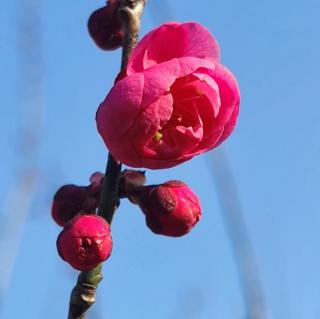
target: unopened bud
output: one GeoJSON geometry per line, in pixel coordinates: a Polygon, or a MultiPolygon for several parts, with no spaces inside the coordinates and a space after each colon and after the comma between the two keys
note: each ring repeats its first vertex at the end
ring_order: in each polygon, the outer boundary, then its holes
{"type": "Polygon", "coordinates": [[[63,226],[74,217],[81,212],[91,213],[94,214],[97,206],[97,201],[90,194],[88,187],[84,186],[79,186],[70,184],[63,186],[58,190],[54,196],[51,212],[53,218],[58,225],[63,226]]]}
{"type": "Polygon", "coordinates": [[[124,35],[121,26],[120,20],[118,16],[117,11],[119,5],[118,1],[108,1],[107,5],[93,12],[90,17],[88,21],[88,30],[90,35],[98,47],[104,50],[114,50],[122,46],[124,35]]]}
{"type": "Polygon", "coordinates": [[[112,248],[112,241],[109,224],[101,217],[93,215],[83,215],[76,217],[66,224],[64,228],[58,237],[57,242],[57,247],[60,257],[74,268],[81,271],[89,271],[105,260],[110,256],[112,248]]]}
{"type": "Polygon", "coordinates": [[[186,184],[180,181],[173,180],[159,185],[154,185],[142,187],[133,197],[132,200],[139,205],[145,215],[147,225],[154,233],[176,237],[182,236],[190,232],[201,217],[201,206],[198,198],[186,184]]]}

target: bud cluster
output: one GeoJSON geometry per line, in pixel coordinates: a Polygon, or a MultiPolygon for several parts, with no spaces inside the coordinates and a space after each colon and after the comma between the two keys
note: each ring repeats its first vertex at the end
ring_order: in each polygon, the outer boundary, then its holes
{"type": "MultiPolygon", "coordinates": [[[[109,224],[101,217],[96,215],[96,210],[98,206],[104,178],[103,173],[94,173],[90,179],[90,186],[63,185],[55,194],[52,207],[52,217],[59,225],[64,227],[57,239],[57,247],[60,257],[74,268],[83,271],[89,271],[105,260],[110,256],[112,248],[112,238],[109,224]]],[[[127,198],[133,203],[139,206],[145,217],[147,227],[153,232],[157,234],[174,237],[182,236],[190,232],[201,217],[201,208],[199,200],[190,188],[182,181],[172,180],[159,185],[146,185],[145,171],[125,170],[120,174],[119,187],[119,198],[127,198]]]]}
{"type": "Polygon", "coordinates": [[[110,255],[112,247],[112,241],[109,224],[102,218],[96,215],[96,211],[99,204],[100,196],[104,175],[100,173],[94,173],[90,178],[91,183],[87,186],[79,186],[71,184],[62,186],[54,196],[51,213],[53,218],[57,224],[64,227],[57,239],[57,247],[60,257],[76,269],[83,271],[88,271],[107,259],[110,255]]]}

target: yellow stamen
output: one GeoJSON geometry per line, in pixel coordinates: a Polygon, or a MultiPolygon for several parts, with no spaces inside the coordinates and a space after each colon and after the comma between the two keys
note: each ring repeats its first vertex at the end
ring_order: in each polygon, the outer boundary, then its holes
{"type": "Polygon", "coordinates": [[[158,142],[162,139],[163,135],[161,132],[157,131],[153,138],[156,142],[158,142]]]}

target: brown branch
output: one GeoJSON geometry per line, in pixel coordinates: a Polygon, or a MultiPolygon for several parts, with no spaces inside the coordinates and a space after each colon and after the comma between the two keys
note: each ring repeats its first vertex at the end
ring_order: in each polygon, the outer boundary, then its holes
{"type": "Polygon", "coordinates": [[[121,172],[121,163],[119,162],[109,153],[105,176],[102,189],[98,211],[98,215],[105,218],[109,224],[111,224],[113,216],[119,204],[118,192],[119,176],[121,172]]]}
{"type": "Polygon", "coordinates": [[[92,270],[88,272],[81,272],[78,278],[76,286],[73,289],[71,293],[69,308],[69,312],[68,319],[84,319],[86,312],[94,303],[96,299],[96,290],[103,277],[101,271],[103,266],[100,264],[92,270]]]}
{"type": "Polygon", "coordinates": [[[122,70],[126,68],[130,54],[138,42],[140,27],[141,16],[142,16],[145,4],[147,0],[121,0],[119,9],[118,13],[122,21],[122,25],[125,34],[122,55],[122,59],[121,68],[122,70]]]}
{"type": "MultiPolygon", "coordinates": [[[[90,271],[80,273],[76,286],[72,290],[70,299],[68,319],[84,319],[87,311],[94,303],[96,299],[96,290],[103,277],[102,272],[102,263],[90,271]]],[[[120,4],[118,12],[123,25],[125,35],[122,53],[121,71],[126,68],[130,54],[138,41],[140,26],[140,20],[145,6],[146,0],[120,0],[120,4]]],[[[98,211],[98,215],[103,217],[111,224],[113,216],[119,204],[118,190],[119,176],[121,172],[121,164],[109,153],[105,176],[98,211]]]]}

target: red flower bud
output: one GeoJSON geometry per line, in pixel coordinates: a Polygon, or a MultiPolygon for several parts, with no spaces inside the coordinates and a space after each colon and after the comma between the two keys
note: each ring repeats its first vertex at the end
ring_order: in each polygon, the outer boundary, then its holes
{"type": "Polygon", "coordinates": [[[52,216],[55,221],[58,225],[63,226],[74,217],[78,214],[82,212],[89,214],[94,214],[99,202],[99,196],[92,193],[90,187],[80,186],[69,184],[61,187],[55,194],[51,210],[52,216]]]}
{"type": "Polygon", "coordinates": [[[92,174],[89,179],[91,184],[92,185],[101,185],[103,181],[104,177],[104,174],[100,172],[96,172],[92,174]]]}
{"type": "Polygon", "coordinates": [[[112,248],[112,241],[109,224],[101,217],[93,215],[83,215],[74,218],[67,224],[59,235],[57,241],[57,247],[60,257],[74,268],[81,271],[88,271],[92,269],[100,263],[106,260],[110,256],[112,248]]]}
{"type": "Polygon", "coordinates": [[[153,185],[140,188],[134,196],[132,196],[131,200],[139,205],[146,217],[147,226],[155,233],[169,236],[178,237],[187,234],[195,225],[199,220],[201,216],[201,206],[198,198],[186,184],[180,181],[169,181],[160,185],[153,185]]]}
{"type": "Polygon", "coordinates": [[[121,28],[121,24],[119,18],[117,14],[117,9],[119,4],[118,1],[109,2],[107,5],[93,12],[90,17],[88,21],[88,30],[90,35],[98,47],[104,50],[114,50],[122,46],[124,34],[121,28]]]}

